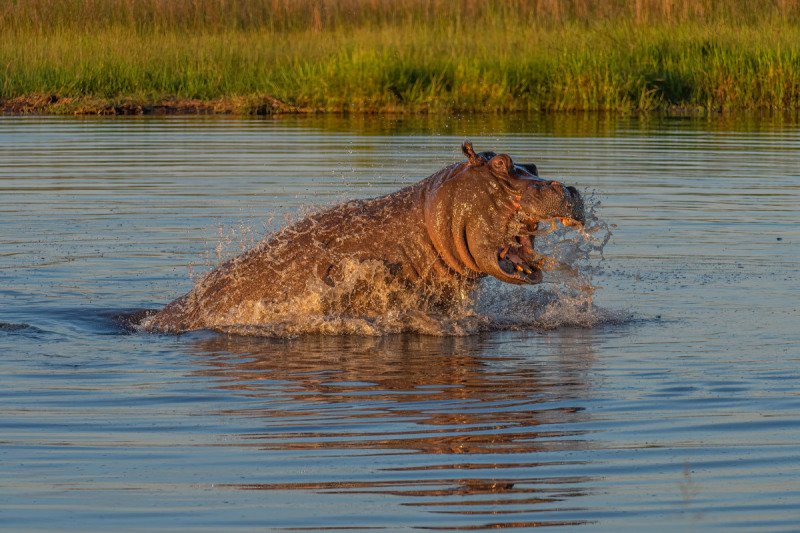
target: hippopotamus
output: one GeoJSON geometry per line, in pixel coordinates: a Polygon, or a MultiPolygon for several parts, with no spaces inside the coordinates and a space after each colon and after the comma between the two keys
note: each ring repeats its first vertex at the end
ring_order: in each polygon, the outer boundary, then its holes
{"type": "Polygon", "coordinates": [[[446,310],[459,296],[470,292],[482,277],[491,276],[509,284],[536,284],[542,281],[546,258],[535,250],[535,238],[542,222],[579,226],[585,222],[584,205],[577,188],[539,177],[536,165],[515,163],[509,155],[487,151],[476,153],[468,140],[461,145],[466,161],[453,164],[412,185],[382,197],[350,201],[321,211],[289,225],[268,237],[251,250],[216,267],[187,292],[142,323],[149,330],[175,333],[201,329],[220,329],[240,325],[257,325],[260,321],[276,319],[314,301],[318,312],[326,313],[323,294],[346,286],[347,298],[338,300],[337,313],[386,313],[394,305],[412,305],[427,310],[446,310]],[[355,283],[347,276],[360,266],[369,265],[372,273],[355,283]],[[402,298],[397,291],[369,294],[370,283],[402,288],[402,298]]]}

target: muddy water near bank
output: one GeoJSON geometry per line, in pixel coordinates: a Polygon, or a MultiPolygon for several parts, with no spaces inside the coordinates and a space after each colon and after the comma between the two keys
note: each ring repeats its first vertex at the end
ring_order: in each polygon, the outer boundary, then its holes
{"type": "MultiPolygon", "coordinates": [[[[0,120],[0,436],[0,522],[11,530],[223,530],[340,528],[453,530],[544,525],[605,530],[795,530],[800,522],[800,348],[799,273],[800,129],[791,121],[606,120],[602,119],[404,121],[293,118],[280,121],[200,119],[94,120],[7,117],[0,120]],[[387,193],[459,159],[459,143],[468,135],[479,148],[503,151],[538,164],[540,173],[599,193],[601,218],[617,226],[594,275],[595,304],[626,319],[573,326],[554,313],[554,329],[492,332],[459,338],[410,335],[266,339],[197,333],[178,337],[127,333],[113,319],[121,311],[156,307],[189,289],[195,274],[251,244],[289,215],[313,205],[387,193]]],[[[505,310],[518,301],[528,295],[504,288],[500,292],[505,310]]]]}

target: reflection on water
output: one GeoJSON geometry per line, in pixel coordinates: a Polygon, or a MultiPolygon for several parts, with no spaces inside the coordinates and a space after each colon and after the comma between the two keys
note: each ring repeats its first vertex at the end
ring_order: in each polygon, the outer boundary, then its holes
{"type": "Polygon", "coordinates": [[[800,523],[800,331],[798,325],[800,293],[800,129],[795,117],[644,118],[564,115],[556,117],[315,117],[256,120],[175,117],[119,119],[7,117],[0,120],[0,527],[13,531],[173,530],[178,531],[483,529],[548,525],[607,531],[794,531],[800,523]],[[461,158],[458,146],[467,136],[481,149],[499,149],[538,165],[541,173],[597,192],[599,217],[618,226],[592,269],[594,307],[549,297],[552,284],[536,292],[488,283],[481,287],[480,309],[511,329],[458,338],[432,338],[414,335],[264,339],[193,333],[181,337],[123,332],[114,318],[133,309],[153,309],[188,290],[197,275],[310,206],[385,194],[461,158]]]}
{"type": "Polygon", "coordinates": [[[600,138],[634,134],[669,137],[677,126],[689,132],[748,133],[763,133],[774,134],[781,131],[795,132],[798,121],[797,114],[792,112],[787,114],[713,115],[703,117],[695,116],[651,117],[645,116],[638,118],[603,113],[533,114],[516,113],[512,114],[452,116],[426,115],[369,116],[355,115],[345,117],[332,115],[323,115],[311,117],[296,117],[290,116],[278,118],[281,124],[315,128],[331,133],[406,137],[397,140],[400,145],[416,142],[415,135],[453,135],[466,137],[501,136],[507,135],[514,137],[530,134],[572,138],[600,138]]]}
{"type": "MultiPolygon", "coordinates": [[[[480,337],[452,338],[393,336],[380,338],[336,337],[281,341],[240,337],[214,337],[192,342],[192,352],[199,357],[200,375],[217,377],[218,386],[254,399],[243,409],[225,411],[224,415],[251,419],[252,431],[242,436],[248,445],[263,450],[302,450],[314,456],[315,452],[348,451],[347,457],[378,455],[393,465],[372,470],[367,476],[332,480],[317,479],[275,484],[267,480],[230,485],[245,490],[310,490],[327,492],[390,495],[401,498],[401,503],[439,513],[494,517],[485,527],[517,526],[543,524],[541,520],[505,522],[504,515],[525,515],[553,510],[568,511],[569,500],[592,489],[590,476],[538,476],[542,466],[576,465],[581,462],[562,460],[545,464],[532,460],[538,452],[564,452],[585,448],[586,432],[574,426],[587,418],[580,401],[588,395],[592,352],[586,336],[573,338],[566,336],[536,359],[508,352],[509,347],[480,337]]],[[[585,522],[584,520],[544,520],[549,524],[585,522]]]]}

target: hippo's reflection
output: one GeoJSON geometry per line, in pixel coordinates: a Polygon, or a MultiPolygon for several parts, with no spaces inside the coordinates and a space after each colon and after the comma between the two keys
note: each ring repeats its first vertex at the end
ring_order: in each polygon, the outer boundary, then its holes
{"type": "Polygon", "coordinates": [[[290,449],[348,448],[401,450],[429,454],[471,454],[526,453],[547,450],[564,450],[581,445],[580,430],[569,429],[570,424],[586,418],[577,402],[586,386],[584,378],[587,357],[561,354],[523,357],[506,354],[511,347],[474,337],[456,338],[401,336],[375,338],[353,337],[318,337],[279,341],[254,338],[218,336],[196,342],[195,353],[202,354],[205,368],[200,372],[221,378],[220,386],[265,399],[263,407],[229,415],[257,415],[270,424],[269,433],[247,435],[267,448],[290,449]],[[292,433],[275,434],[275,421],[293,419],[292,433]],[[316,429],[298,429],[298,420],[316,429]],[[322,421],[330,423],[331,430],[319,430],[322,421]]]}
{"type": "Polygon", "coordinates": [[[514,523],[492,522],[492,528],[507,525],[580,523],[580,519],[541,521],[547,511],[569,512],[563,501],[586,493],[590,479],[579,474],[581,463],[567,460],[562,453],[587,447],[586,432],[578,428],[587,417],[580,404],[589,386],[586,377],[591,358],[590,341],[584,332],[572,337],[563,333],[534,338],[537,354],[531,354],[531,342],[510,334],[489,337],[445,338],[417,336],[365,337],[318,337],[284,340],[216,336],[199,340],[192,346],[202,368],[196,372],[219,380],[218,386],[247,397],[247,409],[226,411],[223,415],[245,417],[254,428],[240,438],[264,450],[299,451],[309,457],[328,457],[333,451],[334,460],[346,460],[354,454],[372,456],[367,473],[354,467],[352,480],[330,480],[321,475],[290,483],[242,483],[235,488],[255,490],[306,490],[352,494],[375,493],[405,497],[401,505],[461,516],[515,514],[514,523]],[[529,524],[519,513],[537,513],[529,524]],[[527,354],[514,354],[522,344],[527,354]]]}

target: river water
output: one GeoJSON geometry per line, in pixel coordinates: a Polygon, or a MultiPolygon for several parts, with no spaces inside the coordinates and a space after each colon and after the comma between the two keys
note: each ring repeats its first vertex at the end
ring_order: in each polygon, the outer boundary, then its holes
{"type": "MultiPolygon", "coordinates": [[[[11,531],[242,530],[472,530],[542,526],[609,531],[797,531],[800,519],[800,125],[792,118],[626,118],[559,116],[482,118],[293,118],[266,120],[199,118],[96,119],[0,117],[0,528],[11,531]],[[461,159],[462,139],[537,165],[541,173],[594,193],[598,216],[613,229],[611,239],[593,259],[594,320],[572,320],[568,306],[544,328],[527,326],[463,336],[392,335],[261,338],[199,332],[177,336],[130,332],[114,316],[136,309],[155,309],[190,289],[193,278],[312,206],[387,193],[461,159]]],[[[521,296],[488,283],[482,290],[507,301],[521,296]]]]}

